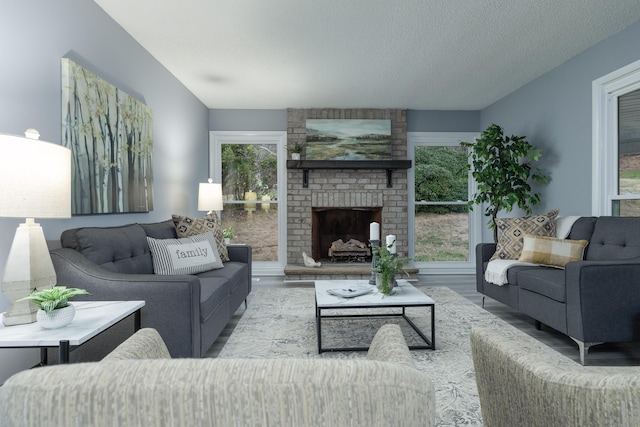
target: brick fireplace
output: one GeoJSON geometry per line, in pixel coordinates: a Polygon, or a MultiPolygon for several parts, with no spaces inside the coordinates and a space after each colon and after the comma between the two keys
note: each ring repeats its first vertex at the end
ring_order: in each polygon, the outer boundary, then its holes
{"type": "MultiPolygon", "coordinates": [[[[407,189],[407,168],[390,170],[386,168],[357,169],[340,167],[339,161],[335,161],[327,170],[321,167],[307,170],[289,166],[287,175],[287,265],[284,275],[308,278],[297,268],[303,265],[302,251],[317,258],[327,258],[325,251],[326,241],[322,244],[312,242],[314,232],[332,235],[332,230],[322,230],[317,223],[314,231],[314,214],[330,209],[355,211],[352,221],[360,223],[352,232],[368,241],[369,223],[373,217],[381,224],[381,238],[388,234],[397,235],[398,256],[406,257],[408,236],[407,189]],[[375,216],[364,218],[360,213],[365,209],[375,216]]],[[[407,159],[406,110],[392,109],[288,109],[287,146],[306,139],[306,119],[391,119],[392,156],[395,161],[407,159]]],[[[363,277],[370,273],[370,266],[352,265],[353,274],[349,274],[349,266],[339,266],[340,271],[347,271],[336,276],[348,278],[363,277]]],[[[323,268],[330,268],[332,263],[323,261],[323,268]]],[[[314,274],[329,274],[316,270],[314,274]]],[[[308,271],[308,275],[313,276],[314,271],[308,271]]]]}

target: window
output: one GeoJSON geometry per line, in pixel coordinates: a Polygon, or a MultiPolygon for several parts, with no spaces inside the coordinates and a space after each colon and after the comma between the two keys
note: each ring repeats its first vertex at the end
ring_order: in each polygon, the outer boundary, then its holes
{"type": "Polygon", "coordinates": [[[593,81],[593,215],[640,216],[640,60],[630,65],[593,81]]]}
{"type": "Polygon", "coordinates": [[[232,227],[235,236],[231,243],[245,243],[252,246],[252,256],[257,271],[266,274],[271,269],[282,272],[285,247],[279,243],[287,241],[282,227],[283,217],[286,213],[286,198],[284,182],[285,174],[283,165],[285,164],[284,149],[287,134],[283,132],[265,132],[248,134],[243,132],[211,132],[210,145],[210,166],[214,181],[222,183],[224,209],[221,213],[221,220],[224,228],[232,227]]]}
{"type": "Polygon", "coordinates": [[[410,257],[419,268],[431,273],[471,273],[474,268],[474,247],[480,239],[481,209],[476,208],[470,213],[467,209],[467,202],[475,187],[471,175],[467,170],[468,159],[466,151],[458,144],[462,141],[470,141],[477,137],[477,134],[461,133],[410,133],[408,134],[409,156],[413,162],[413,167],[409,172],[409,197],[412,202],[409,208],[410,231],[409,235],[410,257]]]}

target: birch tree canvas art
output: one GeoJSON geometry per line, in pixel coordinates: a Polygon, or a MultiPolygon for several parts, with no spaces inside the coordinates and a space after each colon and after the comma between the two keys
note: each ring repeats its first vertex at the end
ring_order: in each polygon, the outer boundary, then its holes
{"type": "Polygon", "coordinates": [[[62,58],[62,144],[72,150],[72,215],[94,214],[148,212],[153,210],[153,177],[152,164],[153,142],[152,133],[153,121],[151,108],[69,59],[62,58]]]}

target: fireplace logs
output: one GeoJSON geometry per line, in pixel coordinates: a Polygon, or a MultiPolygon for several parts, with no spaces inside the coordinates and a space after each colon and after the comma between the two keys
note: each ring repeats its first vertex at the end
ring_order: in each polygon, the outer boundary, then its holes
{"type": "Polygon", "coordinates": [[[341,238],[333,242],[328,252],[328,254],[332,262],[366,262],[368,257],[371,255],[371,251],[366,244],[355,239],[351,239],[345,243],[341,238]]]}

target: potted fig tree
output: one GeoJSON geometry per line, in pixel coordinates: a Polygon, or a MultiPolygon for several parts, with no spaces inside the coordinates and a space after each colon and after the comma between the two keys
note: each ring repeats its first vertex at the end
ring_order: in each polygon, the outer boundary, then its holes
{"type": "Polygon", "coordinates": [[[540,203],[540,192],[532,193],[531,182],[545,184],[549,182],[547,175],[540,169],[534,167],[532,163],[538,161],[542,154],[541,150],[528,142],[525,136],[505,136],[503,128],[495,124],[491,124],[474,143],[462,142],[460,146],[467,147],[473,177],[477,183],[478,190],[468,202],[469,209],[473,209],[473,205],[486,203],[485,215],[491,218],[488,223],[489,228],[493,230],[495,243],[497,240],[496,216],[501,210],[511,212],[515,204],[527,214],[531,214],[532,207],[540,203]]]}

